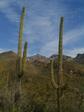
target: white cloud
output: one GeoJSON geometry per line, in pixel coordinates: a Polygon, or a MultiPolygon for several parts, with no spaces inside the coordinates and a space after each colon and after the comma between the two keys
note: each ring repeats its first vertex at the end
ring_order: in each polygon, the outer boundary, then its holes
{"type": "Polygon", "coordinates": [[[4,50],[0,48],[0,53],[4,52],[4,50]]]}
{"type": "Polygon", "coordinates": [[[1,12],[5,15],[6,19],[7,17],[9,21],[14,22],[18,22],[19,16],[18,12],[16,12],[12,5],[13,4],[17,4],[16,0],[0,0],[0,12],[1,12]]]}
{"type": "Polygon", "coordinates": [[[64,53],[66,55],[74,57],[79,53],[84,53],[84,47],[82,48],[76,48],[69,50],[71,49],[66,49],[64,53]]]}
{"type": "MultiPolygon", "coordinates": [[[[78,42],[78,38],[79,40],[83,34],[84,36],[84,26],[78,29],[78,28],[72,30],[68,32],[63,36],[64,38],[63,42],[64,40],[63,44],[65,45],[69,45],[69,43],[71,43],[75,41],[76,42],[78,42]]],[[[46,54],[44,55],[49,56],[53,54],[57,54],[58,48],[58,40],[56,39],[53,40],[47,43],[40,49],[40,53],[42,54],[46,54]]],[[[71,50],[67,49],[68,50],[64,49],[64,53],[67,55],[74,56],[78,53],[83,53],[84,52],[84,48],[75,48],[71,50]]]]}
{"type": "Polygon", "coordinates": [[[8,49],[4,49],[0,48],[0,53],[6,52],[7,51],[11,51],[8,49]]]}
{"type": "Polygon", "coordinates": [[[57,54],[58,48],[58,44],[57,39],[56,41],[52,41],[46,44],[41,48],[40,53],[41,54],[45,54],[43,55],[49,56],[53,54],[57,54]]]}
{"type": "Polygon", "coordinates": [[[48,40],[52,38],[53,34],[52,32],[53,30],[52,20],[51,22],[49,17],[42,16],[38,16],[33,19],[31,18],[30,22],[26,22],[25,26],[24,33],[26,36],[27,38],[28,36],[28,38],[32,44],[37,41],[42,42],[44,42],[45,43],[47,39],[48,39],[48,40]]]}
{"type": "MultiPolygon", "coordinates": [[[[46,7],[45,2],[41,1],[43,0],[38,0],[37,2],[29,0],[30,1],[24,0],[25,1],[21,0],[20,1],[18,0],[1,0],[0,3],[0,11],[4,14],[6,18],[8,18],[9,21],[14,22],[18,22],[19,20],[19,15],[17,11],[16,13],[15,7],[12,7],[12,4],[14,4],[18,5],[19,8],[23,8],[21,7],[25,4],[27,6],[27,15],[25,21],[25,26],[24,33],[26,36],[26,37],[30,38],[30,42],[33,43],[37,41],[40,42],[44,42],[44,45],[47,40],[48,37],[48,42],[52,40],[51,39],[55,36],[55,33],[53,33],[54,26],[58,26],[56,25],[53,26],[52,24],[52,20],[51,19],[53,15],[56,19],[56,16],[58,16],[62,14],[63,13],[59,10],[62,10],[58,8],[59,7],[57,3],[57,10],[56,8],[57,11],[55,12],[56,11],[51,8],[50,9],[46,8],[48,5],[46,7]],[[44,14],[44,16],[42,15],[36,15],[39,10],[40,10],[40,12],[44,14]],[[31,12],[31,17],[28,16],[30,12],[28,12],[29,9],[31,12]],[[45,12],[43,12],[43,8],[41,7],[44,7],[45,12]],[[40,34],[41,36],[43,39],[40,39],[40,34]],[[29,20],[30,19],[32,20],[29,20]]],[[[55,18],[56,23],[57,25],[57,22],[55,18]]]]}
{"type": "Polygon", "coordinates": [[[16,12],[15,12],[11,7],[7,8],[1,11],[5,14],[6,19],[7,18],[12,22],[19,22],[19,17],[17,13],[18,12],[16,12]],[[6,13],[7,13],[7,14],[6,15],[6,13]]]}
{"type": "Polygon", "coordinates": [[[66,33],[65,32],[64,39],[64,44],[67,44],[71,42],[76,41],[74,42],[78,41],[79,38],[83,35],[84,35],[84,26],[81,27],[73,29],[70,31],[66,33]]]}

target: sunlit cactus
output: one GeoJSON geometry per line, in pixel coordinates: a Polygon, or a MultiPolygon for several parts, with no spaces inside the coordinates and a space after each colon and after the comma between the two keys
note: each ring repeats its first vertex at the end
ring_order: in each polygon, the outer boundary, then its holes
{"type": "Polygon", "coordinates": [[[25,7],[23,7],[22,12],[20,19],[20,27],[19,34],[18,47],[18,51],[17,64],[17,73],[19,77],[21,75],[22,67],[22,43],[23,35],[24,23],[25,9],[25,7]]]}
{"type": "Polygon", "coordinates": [[[22,68],[25,63],[26,62],[22,60],[26,60],[25,57],[26,59],[26,54],[27,50],[26,52],[27,47],[27,43],[26,43],[23,55],[23,59],[22,56],[22,44],[23,36],[24,22],[25,11],[25,7],[23,7],[22,12],[20,19],[20,27],[19,32],[18,47],[17,59],[16,64],[16,75],[15,88],[14,103],[14,108],[16,104],[17,111],[20,112],[21,112],[21,104],[20,103],[22,95],[22,72],[23,68],[22,68]],[[17,97],[18,95],[18,99],[17,97]]]}

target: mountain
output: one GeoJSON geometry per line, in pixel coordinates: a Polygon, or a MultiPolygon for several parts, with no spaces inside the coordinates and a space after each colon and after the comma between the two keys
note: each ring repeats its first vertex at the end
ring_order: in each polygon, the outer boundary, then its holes
{"type": "MultiPolygon", "coordinates": [[[[63,55],[63,60],[67,60],[68,61],[73,60],[73,58],[69,56],[63,55]]],[[[57,60],[58,56],[59,55],[54,54],[50,56],[49,59],[52,59],[57,60]]]]}
{"type": "MultiPolygon", "coordinates": [[[[31,74],[31,69],[33,69],[33,70],[32,75],[34,71],[34,73],[38,73],[39,70],[40,75],[42,71],[42,73],[47,75],[47,74],[50,70],[50,60],[52,59],[56,60],[55,63],[56,67],[57,65],[57,59],[58,55],[55,54],[49,57],[50,58],[40,55],[41,54],[37,54],[33,56],[27,58],[27,65],[31,68],[29,69],[31,74]]],[[[84,64],[84,54],[79,54],[75,57],[77,58],[74,58],[67,56],[64,55],[63,58],[63,64],[64,72],[68,74],[70,74],[70,71],[73,71],[73,74],[83,74],[84,72],[84,70],[82,64],[84,64]]],[[[16,57],[17,56],[15,52],[11,51],[7,51],[9,52],[0,53],[0,70],[2,70],[6,68],[6,69],[10,69],[14,68],[13,67],[12,68],[13,64],[15,69],[16,57]]]]}
{"type": "MultiPolygon", "coordinates": [[[[57,61],[58,55],[54,54],[49,57],[43,56],[39,54],[37,54],[32,56],[31,56],[27,58],[28,61],[32,63],[37,63],[37,64],[41,63],[46,64],[50,63],[50,60],[53,59],[56,61],[57,61]]],[[[0,53],[0,61],[4,61],[15,60],[17,55],[15,52],[11,51],[7,51],[7,52],[0,53]]],[[[84,64],[84,54],[76,54],[78,55],[74,58],[73,58],[69,56],[63,55],[63,61],[73,61],[80,64],[84,64]]]]}
{"type": "Polygon", "coordinates": [[[0,60],[12,60],[16,58],[16,53],[12,51],[8,51],[6,52],[0,53],[0,60]]]}
{"type": "MultiPolygon", "coordinates": [[[[45,56],[39,55],[41,54],[37,54],[33,56],[27,58],[28,60],[29,61],[33,63],[42,63],[46,64],[50,63],[50,60],[53,59],[57,61],[57,59],[58,55],[54,54],[49,57],[49,58],[45,56]]],[[[68,56],[65,56],[64,54],[63,59],[64,60],[66,60],[69,61],[74,59],[68,56]]]]}
{"type": "Polygon", "coordinates": [[[36,54],[36,55],[29,57],[28,58],[29,61],[34,62],[38,62],[45,63],[49,63],[49,59],[46,57],[39,54],[36,54]]]}
{"type": "Polygon", "coordinates": [[[84,54],[77,54],[77,55],[74,59],[77,63],[82,64],[84,64],[84,54]]]}
{"type": "Polygon", "coordinates": [[[14,66],[16,62],[15,59],[16,61],[16,56],[17,56],[15,52],[11,51],[7,51],[7,52],[0,53],[0,73],[4,71],[10,71],[16,68],[14,67],[16,66],[14,66]]]}

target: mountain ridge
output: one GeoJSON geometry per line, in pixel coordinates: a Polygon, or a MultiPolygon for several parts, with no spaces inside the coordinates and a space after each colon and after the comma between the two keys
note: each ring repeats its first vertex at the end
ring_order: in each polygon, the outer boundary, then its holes
{"type": "MultiPolygon", "coordinates": [[[[35,55],[27,57],[27,60],[31,62],[37,62],[35,61],[43,63],[49,63],[51,59],[56,60],[57,60],[58,55],[57,54],[53,54],[49,57],[44,56],[40,54],[35,54],[35,55]]],[[[75,58],[74,58],[70,56],[64,55],[63,56],[63,61],[67,60],[68,61],[72,61],[72,60],[80,64],[84,64],[84,53],[80,54],[79,52],[75,58]]],[[[7,60],[7,59],[11,60],[16,58],[17,54],[13,51],[5,51],[7,52],[0,53],[0,60],[7,60]]]]}

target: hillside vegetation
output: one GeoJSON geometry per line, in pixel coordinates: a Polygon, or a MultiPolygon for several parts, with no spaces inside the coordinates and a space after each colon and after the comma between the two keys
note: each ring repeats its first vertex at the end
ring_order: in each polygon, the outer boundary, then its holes
{"type": "MultiPolygon", "coordinates": [[[[25,73],[22,79],[22,102],[20,102],[22,106],[22,112],[45,112],[56,112],[57,106],[57,96],[56,92],[58,92],[54,88],[51,82],[51,78],[50,63],[45,63],[38,61],[33,61],[29,60],[31,61],[27,61],[27,65],[25,69],[25,73]]],[[[63,67],[64,69],[64,73],[66,84],[65,89],[64,87],[64,92],[60,98],[61,102],[61,106],[62,112],[83,112],[84,104],[83,99],[84,95],[84,75],[83,77],[84,72],[83,65],[81,65],[73,61],[69,61],[65,60],[64,63],[63,67]],[[69,72],[72,70],[74,72],[69,72]]],[[[3,108],[4,112],[11,112],[12,98],[13,98],[14,86],[15,79],[14,74],[15,76],[16,62],[16,58],[13,57],[12,60],[8,59],[8,58],[13,56],[14,54],[13,52],[12,54],[6,53],[7,58],[0,61],[0,83],[0,107],[1,111],[3,108]]],[[[1,59],[2,57],[4,58],[4,54],[2,54],[3,56],[0,57],[1,59]]],[[[57,65],[57,63],[56,62],[55,65],[55,69],[57,65]]]]}

